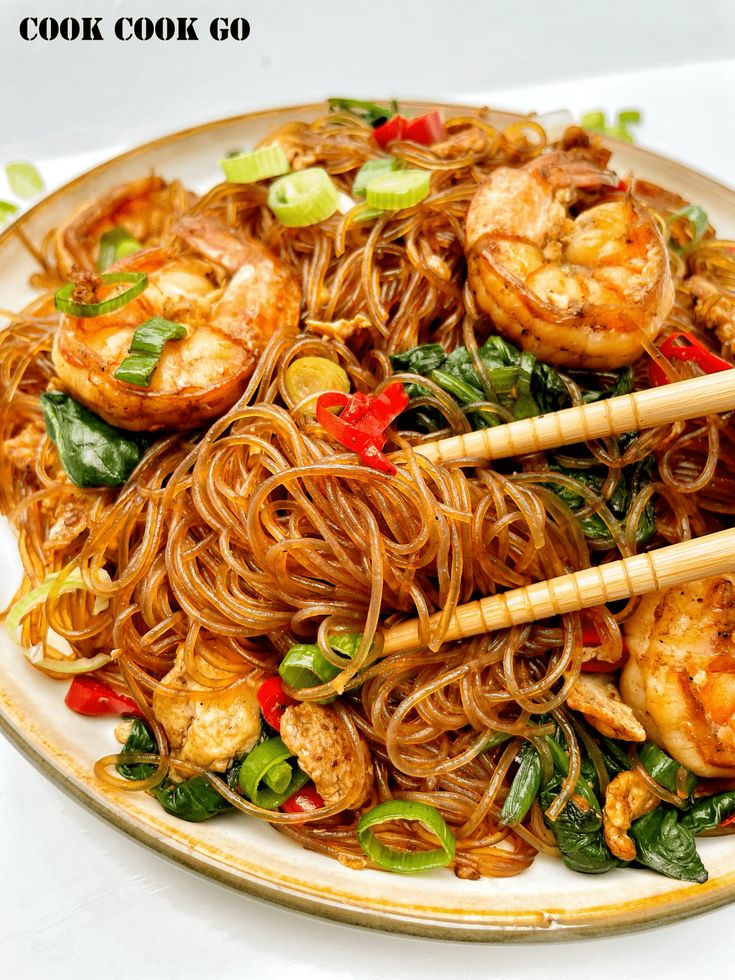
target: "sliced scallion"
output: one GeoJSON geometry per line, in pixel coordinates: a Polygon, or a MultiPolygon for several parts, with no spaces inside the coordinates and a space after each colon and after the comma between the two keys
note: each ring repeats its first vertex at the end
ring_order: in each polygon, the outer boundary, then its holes
{"type": "MultiPolygon", "coordinates": [[[[56,572],[47,574],[42,583],[17,600],[9,610],[5,623],[6,630],[12,639],[17,642],[18,638],[18,629],[23,619],[35,608],[44,603],[50,594],[54,585],[62,573],[56,572]]],[[[58,590],[58,596],[74,591],[88,589],[78,569],[73,569],[66,576],[58,590]]],[[[93,611],[95,615],[107,607],[108,601],[101,597],[96,597],[93,611]]],[[[101,574],[109,581],[109,575],[104,570],[101,574]]]]}
{"type": "Polygon", "coordinates": [[[336,211],[339,201],[339,192],[326,171],[322,168],[314,167],[280,177],[271,184],[268,194],[268,205],[280,222],[287,227],[303,227],[316,224],[330,217],[336,211]]]}
{"type": "Polygon", "coordinates": [[[104,272],[107,268],[120,259],[141,250],[144,246],[128,232],[125,228],[118,226],[103,233],[100,239],[98,262],[98,270],[104,272]]]}
{"type": "Polygon", "coordinates": [[[4,200],[0,200],[0,227],[2,227],[12,219],[18,211],[18,206],[10,202],[4,200]]]}
{"type": "Polygon", "coordinates": [[[371,180],[366,189],[366,201],[372,207],[384,210],[397,210],[413,206],[425,198],[430,193],[430,175],[428,171],[413,169],[386,173],[371,180]]]}
{"type": "Polygon", "coordinates": [[[25,199],[33,197],[42,192],[44,188],[44,182],[35,166],[27,162],[20,161],[8,163],[5,168],[8,182],[13,193],[18,197],[25,199]]]}
{"type": "Polygon", "coordinates": [[[77,285],[72,282],[65,284],[56,293],[54,299],[56,309],[71,316],[86,318],[102,316],[114,311],[124,306],[143,292],[148,284],[147,274],[140,272],[101,273],[100,279],[103,285],[124,284],[129,284],[129,288],[122,291],[104,300],[93,303],[77,302],[71,298],[77,285]]]}
{"type": "Polygon", "coordinates": [[[131,342],[128,355],[114,373],[115,379],[142,387],[148,387],[154,372],[159,363],[166,341],[183,339],[187,334],[187,329],[182,325],[161,317],[153,317],[142,324],[136,329],[131,342]]]}
{"type": "Polygon", "coordinates": [[[687,205],[668,217],[667,222],[672,232],[683,227],[684,235],[683,237],[687,239],[685,244],[681,244],[675,239],[679,236],[672,234],[669,241],[669,246],[672,250],[679,253],[691,248],[700,242],[708,228],[709,222],[708,216],[704,209],[697,205],[687,205]]]}
{"type": "MultiPolygon", "coordinates": [[[[340,669],[325,658],[317,644],[298,644],[291,647],[279,666],[279,675],[292,689],[299,690],[327,683],[332,680],[340,673],[340,669]]],[[[330,646],[337,652],[349,658],[353,658],[363,634],[338,634],[330,638],[330,646]]]]}
{"type": "Polygon", "coordinates": [[[364,197],[367,188],[372,181],[378,177],[397,171],[402,166],[401,161],[394,157],[391,156],[387,157],[379,157],[368,160],[361,166],[356,175],[353,185],[352,192],[355,197],[364,197]]]}
{"type": "Polygon", "coordinates": [[[246,153],[240,153],[224,157],[220,162],[227,181],[234,183],[249,183],[285,174],[289,172],[289,162],[283,149],[278,142],[246,153]]]}
{"type": "Polygon", "coordinates": [[[416,873],[447,866],[454,861],[456,840],[439,811],[433,807],[419,802],[400,800],[393,800],[378,805],[361,816],[356,833],[363,850],[374,863],[387,870],[399,873],[416,873]],[[425,851],[403,851],[384,844],[373,833],[372,828],[383,823],[398,820],[417,821],[438,838],[441,848],[425,851]]]}
{"type": "MultiPolygon", "coordinates": [[[[285,387],[288,395],[294,403],[299,404],[310,398],[316,399],[319,394],[330,391],[350,392],[350,383],[348,375],[340,365],[327,358],[311,356],[294,359],[285,372],[285,387]]],[[[307,407],[311,408],[314,415],[314,405],[310,402],[307,407]]]]}
{"type": "Polygon", "coordinates": [[[256,805],[269,810],[275,809],[309,781],[309,776],[296,766],[292,768],[288,761],[293,755],[279,736],[262,742],[255,746],[242,762],[239,773],[239,785],[246,796],[256,805]]]}

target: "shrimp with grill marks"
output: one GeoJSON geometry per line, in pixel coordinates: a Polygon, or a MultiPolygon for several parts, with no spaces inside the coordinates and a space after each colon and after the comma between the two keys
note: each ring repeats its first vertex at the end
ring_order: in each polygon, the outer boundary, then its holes
{"type": "Polygon", "coordinates": [[[616,193],[573,216],[570,209],[593,189],[609,189],[618,183],[616,175],[558,151],[540,156],[522,168],[498,167],[477,190],[468,211],[466,231],[469,282],[480,308],[489,315],[497,329],[522,348],[553,364],[590,369],[608,369],[630,364],[642,354],[645,340],[655,340],[672,306],[674,294],[666,244],[650,211],[632,195],[616,193]]]}
{"type": "MultiPolygon", "coordinates": [[[[240,236],[215,219],[192,215],[181,220],[176,229],[177,239],[188,248],[156,248],[135,253],[113,265],[110,271],[146,272],[149,284],[141,295],[114,312],[90,318],[62,315],[53,345],[53,360],[61,387],[111,424],[130,430],[188,429],[225,413],[240,397],[268,340],[279,329],[295,334],[299,324],[301,289],[293,273],[261,243],[240,236]],[[148,388],[115,379],[114,374],[126,356],[137,327],[156,315],[185,325],[187,337],[166,344],[148,388]]],[[[97,298],[103,300],[110,285],[91,282],[97,298]]]]}
{"type": "Polygon", "coordinates": [[[621,693],[646,730],[648,738],[693,772],[704,777],[735,776],[735,575],[726,574],[693,582],[644,597],[624,629],[631,656],[621,675],[621,693]]]}

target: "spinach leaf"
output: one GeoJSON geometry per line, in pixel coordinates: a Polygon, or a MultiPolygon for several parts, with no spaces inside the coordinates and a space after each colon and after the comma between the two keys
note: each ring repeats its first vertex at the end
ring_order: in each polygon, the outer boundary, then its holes
{"type": "Polygon", "coordinates": [[[697,799],[681,819],[681,823],[695,834],[713,830],[719,827],[723,820],[735,813],[735,791],[727,791],[713,796],[697,799]]]}
{"type": "Polygon", "coordinates": [[[418,346],[402,353],[391,355],[392,366],[394,370],[417,374],[425,376],[431,371],[441,366],[447,358],[446,353],[440,344],[432,343],[418,346]]]}
{"type": "MultiPolygon", "coordinates": [[[[394,371],[404,371],[428,377],[463,404],[490,398],[499,402],[517,418],[524,418],[559,410],[572,404],[566,383],[553,366],[538,361],[531,353],[521,351],[500,336],[490,336],[477,351],[493,390],[487,393],[485,379],[478,373],[473,358],[465,347],[459,347],[447,355],[439,344],[425,344],[390,357],[394,371]]],[[[576,379],[582,388],[584,401],[593,401],[625,393],[632,389],[633,376],[630,368],[598,375],[586,373],[576,379]]],[[[469,419],[477,429],[500,423],[500,419],[490,413],[472,413],[469,419]]],[[[409,398],[425,393],[418,384],[407,388],[409,398]]]]}
{"type": "Polygon", "coordinates": [[[697,785],[697,777],[651,742],[646,742],[639,753],[640,760],[647,772],[666,789],[673,793],[677,791],[677,775],[680,769],[684,769],[686,776],[685,788],[690,798],[697,785]]]}
{"type": "Polygon", "coordinates": [[[637,862],[670,878],[701,883],[707,880],[708,874],[697,852],[693,833],[691,829],[679,820],[679,813],[673,808],[661,804],[652,811],[634,822],[630,830],[630,834],[636,846],[637,862]]]}
{"type": "MultiPolygon", "coordinates": [[[[538,361],[533,355],[519,350],[500,336],[492,336],[477,350],[486,375],[481,376],[471,355],[465,347],[459,347],[447,355],[439,344],[425,344],[391,357],[393,369],[421,375],[428,378],[454,398],[460,405],[489,400],[497,402],[517,419],[535,416],[569,407],[572,401],[565,380],[552,366],[538,361]]],[[[607,504],[619,524],[624,523],[633,499],[649,483],[655,460],[652,455],[623,469],[618,486],[607,504]]],[[[583,402],[592,402],[630,392],[633,386],[633,373],[630,367],[618,371],[595,373],[574,371],[570,375],[581,389],[583,402]]],[[[553,464],[551,468],[574,479],[599,495],[607,475],[605,468],[590,464],[590,455],[585,446],[577,449],[581,466],[553,464]]],[[[601,550],[613,547],[614,541],[609,529],[597,514],[593,513],[579,519],[582,531],[593,547],[601,550]]],[[[407,412],[407,423],[418,432],[434,432],[443,427],[442,413],[431,407],[421,407],[407,412]]],[[[645,507],[636,530],[636,539],[639,546],[647,544],[655,532],[655,507],[652,499],[645,507]]],[[[572,488],[552,483],[549,488],[560,497],[574,514],[585,506],[584,498],[572,488]]],[[[482,429],[501,424],[502,418],[492,411],[470,411],[467,418],[474,429],[482,429]]],[[[414,382],[406,387],[410,399],[426,394],[426,390],[414,382]]],[[[622,436],[618,442],[623,452],[631,437],[622,436]]],[[[572,449],[565,452],[566,461],[576,451],[572,449]]]]}
{"type": "MultiPolygon", "coordinates": [[[[655,461],[652,455],[622,470],[620,482],[606,503],[612,514],[623,525],[633,499],[650,480],[650,473],[655,461]]],[[[584,534],[593,546],[600,549],[607,549],[615,544],[609,529],[599,515],[592,513],[578,520],[584,534]]],[[[549,469],[566,475],[599,495],[605,482],[605,476],[593,469],[574,470],[552,463],[549,469]]],[[[645,507],[637,528],[636,538],[638,545],[645,545],[651,538],[655,530],[655,509],[652,499],[645,507]]],[[[570,487],[557,484],[549,484],[549,488],[575,513],[585,506],[585,499],[570,487]]]]}
{"type": "Polygon", "coordinates": [[[634,377],[632,367],[627,367],[618,372],[612,372],[589,376],[590,380],[594,379],[593,383],[599,384],[602,377],[611,383],[598,389],[589,388],[587,384],[582,383],[583,392],[582,397],[583,402],[590,403],[604,399],[630,393],[633,389],[634,377]]]}
{"type": "Polygon", "coordinates": [[[542,773],[542,763],[539,754],[530,742],[525,740],[517,758],[518,768],[500,813],[499,821],[502,826],[519,824],[528,812],[540,789],[542,773]]]}
{"type": "MultiPolygon", "coordinates": [[[[555,821],[546,818],[547,825],[551,828],[562,854],[563,861],[569,869],[588,874],[600,874],[625,864],[611,854],[605,843],[602,830],[602,813],[599,805],[585,780],[579,779],[574,795],[555,821]]],[[[541,807],[545,811],[560,791],[562,779],[561,774],[557,773],[543,788],[539,798],[541,807]]]]}
{"type": "Polygon", "coordinates": [[[595,735],[609,776],[612,778],[621,772],[630,770],[632,766],[623,742],[608,737],[596,732],[595,735]]]}
{"type": "MultiPolygon", "coordinates": [[[[147,726],[140,719],[134,718],[130,732],[120,755],[135,753],[158,753],[157,746],[147,726]]],[[[116,766],[117,772],[124,778],[130,780],[139,780],[147,778],[155,771],[156,766],[149,763],[127,763],[119,762],[116,766]]]]}
{"type": "MultiPolygon", "coordinates": [[[[186,821],[197,822],[202,821],[230,808],[230,804],[216,791],[204,777],[196,776],[176,784],[168,780],[149,791],[167,812],[186,821]]],[[[120,755],[136,752],[145,753],[157,753],[157,746],[148,728],[141,720],[136,718],[120,755]]],[[[121,762],[116,765],[117,772],[125,779],[134,780],[147,778],[156,769],[154,765],[146,763],[127,763],[121,762]]],[[[242,758],[233,762],[225,774],[225,782],[233,791],[237,786],[242,758]]]]}
{"type": "Polygon", "coordinates": [[[40,397],[48,433],[57,448],[62,465],[71,481],[79,487],[118,486],[126,481],[142,457],[149,444],[148,437],[127,432],[111,426],[64,393],[56,391],[44,392],[40,397]]]}
{"type": "Polygon", "coordinates": [[[170,783],[154,788],[151,792],[158,800],[165,811],[181,819],[192,822],[200,822],[208,819],[225,810],[230,809],[230,803],[221,796],[203,776],[194,776],[180,783],[170,783]]]}
{"type": "Polygon", "coordinates": [[[539,414],[544,414],[570,407],[571,401],[567,387],[562,378],[554,368],[542,362],[536,361],[531,379],[531,392],[539,408],[539,414]]]}
{"type": "MultiPolygon", "coordinates": [[[[584,873],[595,874],[604,873],[623,864],[611,854],[604,840],[602,828],[602,809],[593,787],[597,778],[591,762],[585,758],[582,766],[583,774],[577,781],[573,795],[564,809],[554,821],[544,818],[552,831],[562,854],[563,861],[571,869],[584,873]]],[[[569,760],[563,733],[558,728],[555,736],[544,736],[551,753],[555,770],[554,774],[541,790],[538,801],[545,812],[560,791],[563,779],[569,771],[569,760]]]]}

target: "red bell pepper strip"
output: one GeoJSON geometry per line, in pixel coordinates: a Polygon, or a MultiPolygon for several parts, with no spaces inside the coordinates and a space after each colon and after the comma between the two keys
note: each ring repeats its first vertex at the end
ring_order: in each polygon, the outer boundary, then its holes
{"type": "Polygon", "coordinates": [[[281,720],[286,707],[299,703],[286,694],[283,688],[280,676],[274,675],[263,682],[257,692],[258,699],[264,719],[275,731],[280,731],[281,720]]]}
{"type": "Polygon", "coordinates": [[[395,115],[385,122],[373,130],[373,134],[378,144],[382,147],[393,141],[403,139],[407,121],[402,115],[395,115]]]}
{"type": "Polygon", "coordinates": [[[446,137],[446,131],[439,111],[435,110],[408,120],[400,115],[395,115],[374,129],[373,134],[378,144],[382,147],[395,140],[405,139],[428,146],[446,137]]]}
{"type": "Polygon", "coordinates": [[[118,693],[106,684],[91,677],[81,675],[74,678],[66,694],[65,703],[72,710],[80,714],[90,716],[113,715],[134,715],[140,718],[145,718],[137,704],[131,697],[118,693]]]}
{"type": "Polygon", "coordinates": [[[286,812],[295,813],[302,812],[307,813],[323,808],[325,804],[323,799],[313,786],[309,785],[297,791],[290,797],[282,803],[280,809],[286,812]]]}
{"type": "Polygon", "coordinates": [[[407,406],[409,399],[402,384],[396,382],[390,385],[378,396],[366,395],[359,392],[351,396],[338,392],[327,392],[318,397],[316,409],[317,420],[342,446],[357,453],[363,464],[390,475],[396,474],[395,468],[381,452],[386,439],[385,430],[390,424],[407,406]],[[342,406],[343,410],[339,416],[332,414],[328,409],[342,406]]]}
{"type": "MultiPolygon", "coordinates": [[[[612,673],[622,668],[627,662],[629,658],[629,651],[627,646],[623,640],[622,652],[618,660],[611,662],[595,659],[589,660],[582,663],[581,668],[582,672],[597,673],[612,673]]],[[[601,646],[602,642],[597,629],[593,624],[585,624],[583,628],[582,640],[585,647],[590,647],[601,646]]]]}
{"type": "Polygon", "coordinates": [[[435,110],[407,121],[402,138],[429,146],[445,138],[446,134],[445,128],[439,111],[435,110]]]}
{"type": "MultiPolygon", "coordinates": [[[[672,360],[684,362],[692,361],[707,374],[715,373],[733,368],[732,364],[710,351],[697,337],[687,331],[679,331],[669,335],[659,348],[661,354],[672,360]]],[[[652,385],[657,386],[669,383],[670,380],[663,369],[654,361],[649,367],[649,379],[652,385]]]]}

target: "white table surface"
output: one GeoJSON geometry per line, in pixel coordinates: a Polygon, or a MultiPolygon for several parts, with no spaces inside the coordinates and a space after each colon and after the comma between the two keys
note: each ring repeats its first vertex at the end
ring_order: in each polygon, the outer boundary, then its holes
{"type": "MultiPolygon", "coordinates": [[[[694,966],[724,977],[732,976],[731,929],[735,929],[735,907],[634,936],[556,946],[480,946],[427,941],[361,930],[291,913],[228,890],[175,866],[109,827],[48,783],[8,743],[0,740],[0,976],[11,978],[79,978],[84,976],[159,978],[294,976],[300,978],[403,978],[486,977],[552,980],[590,976],[601,967],[618,978],[642,978],[664,972],[668,980],[690,977],[694,966]]],[[[375,85],[366,65],[357,74],[346,65],[348,84],[338,86],[310,73],[301,84],[280,85],[271,101],[280,103],[341,92],[408,91],[414,95],[463,98],[509,108],[546,110],[566,106],[577,112],[593,108],[641,107],[646,117],[638,141],[735,185],[735,61],[680,65],[692,50],[708,60],[731,53],[735,22],[730,5],[704,0],[673,31],[668,20],[658,30],[656,45],[623,45],[618,23],[645,6],[622,1],[610,16],[609,43],[577,57],[577,75],[624,66],[631,71],[575,80],[566,57],[561,69],[535,30],[513,77],[527,79],[526,87],[509,88],[490,63],[484,76],[455,54],[454,84],[433,82],[425,63],[410,87],[404,70],[389,77],[384,58],[379,82],[375,85]],[[641,71],[643,64],[680,63],[641,71]],[[687,36],[687,29],[699,31],[697,43],[687,36]]],[[[20,154],[38,163],[50,188],[118,149],[123,129],[108,126],[76,143],[45,143],[32,116],[55,117],[54,91],[42,92],[42,79],[26,75],[26,87],[43,102],[8,100],[13,65],[19,69],[25,49],[0,32],[0,121],[4,130],[3,157],[20,154]],[[63,151],[63,156],[49,157],[43,146],[63,151]]],[[[141,139],[184,124],[268,102],[252,90],[234,103],[231,84],[225,84],[223,98],[206,103],[196,97],[177,107],[169,127],[160,115],[146,114],[135,134],[141,139]]],[[[26,4],[2,1],[0,29],[14,30],[26,4]]],[[[69,97],[94,77],[75,63],[69,97]]],[[[274,28],[261,3],[243,12],[254,22],[274,28]]],[[[242,70],[263,77],[268,65],[261,60],[242,70]]],[[[590,38],[603,29],[606,10],[589,26],[590,38]]],[[[677,3],[655,3],[645,8],[671,12],[677,3]]],[[[119,14],[132,5],[116,0],[107,7],[119,14]]],[[[173,13],[211,5],[182,2],[173,13]]],[[[450,8],[429,2],[422,9],[435,13],[450,8]]],[[[89,4],[80,0],[73,12],[93,12],[89,4]]],[[[507,57],[495,42],[489,44],[496,58],[507,57]]],[[[330,1],[320,6],[334,13],[340,6],[330,1]]],[[[49,0],[42,13],[52,12],[57,0],[49,0]]],[[[468,39],[475,61],[479,46],[468,39]]],[[[211,95],[217,87],[210,81],[204,88],[211,95]]],[[[462,1],[451,9],[475,7],[462,1]]]]}

